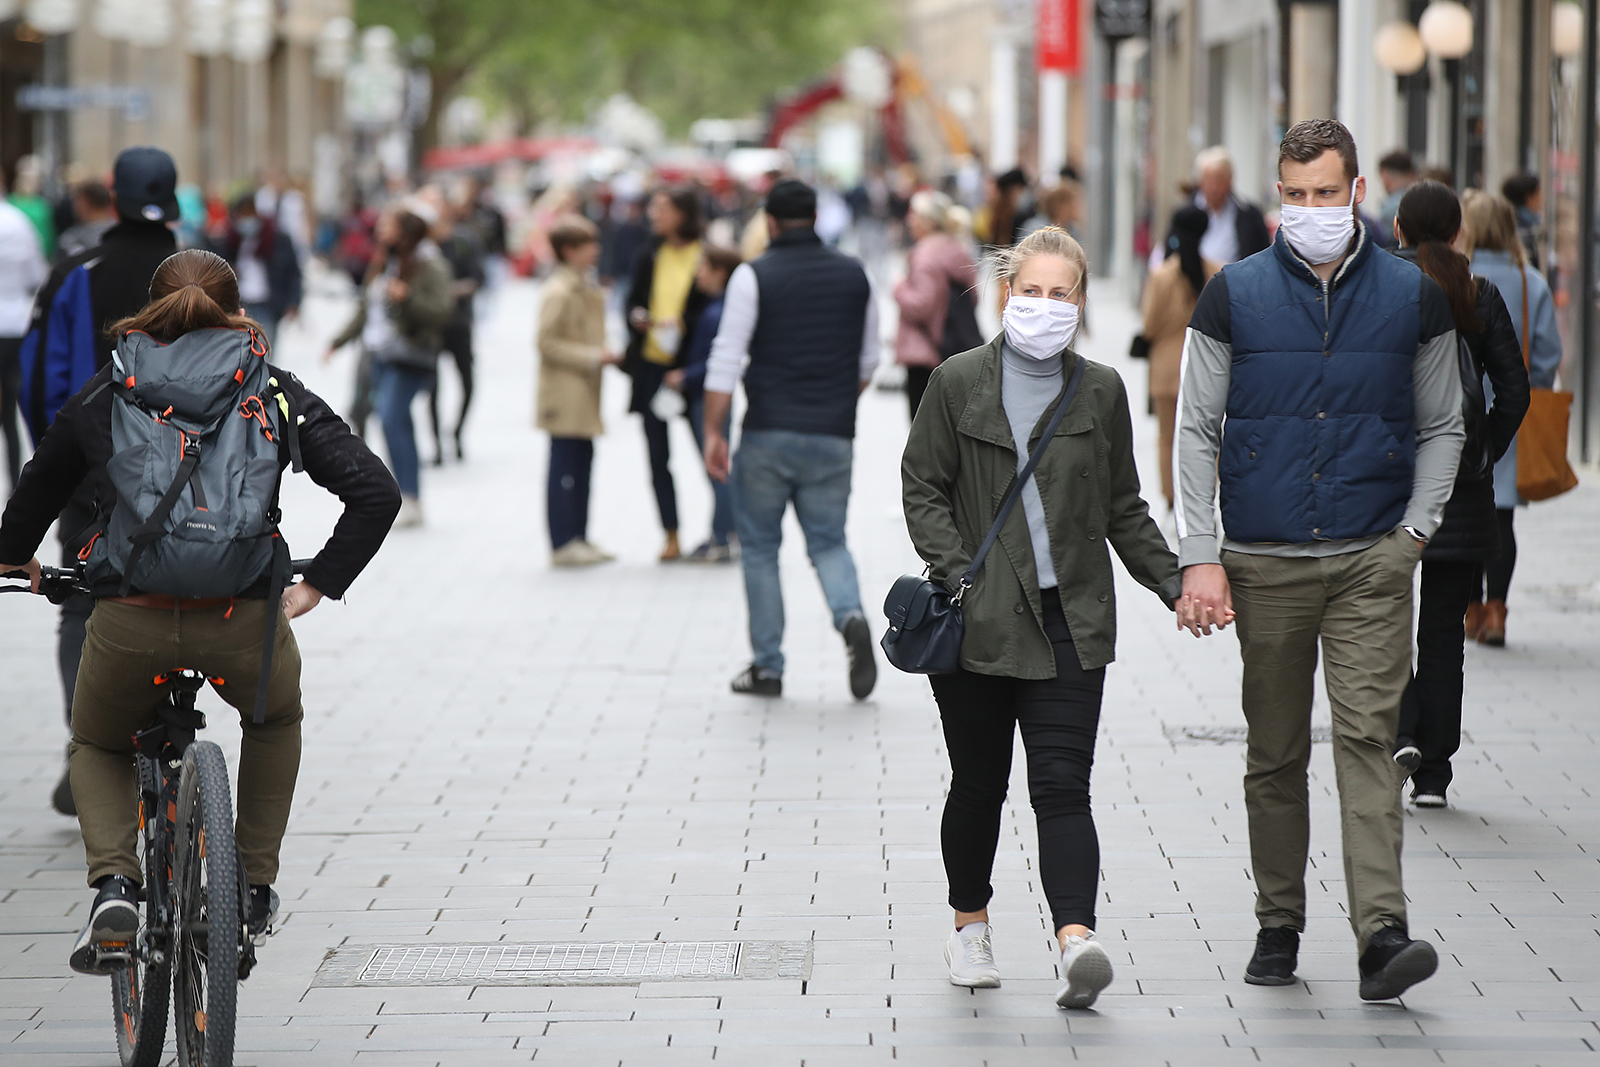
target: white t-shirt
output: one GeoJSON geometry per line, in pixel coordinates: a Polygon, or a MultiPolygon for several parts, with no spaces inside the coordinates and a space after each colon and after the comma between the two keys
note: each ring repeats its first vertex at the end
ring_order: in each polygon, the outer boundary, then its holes
{"type": "Polygon", "coordinates": [[[49,276],[49,267],[43,255],[37,230],[27,215],[4,199],[0,199],[0,337],[16,338],[25,335],[29,326],[33,302],[38,289],[49,276]]]}

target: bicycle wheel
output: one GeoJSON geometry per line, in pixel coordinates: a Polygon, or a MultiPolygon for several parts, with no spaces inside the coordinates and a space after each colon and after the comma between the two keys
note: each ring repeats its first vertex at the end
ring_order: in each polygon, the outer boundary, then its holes
{"type": "MultiPolygon", "coordinates": [[[[157,1067],[161,1061],[166,1030],[171,982],[171,956],[165,953],[158,964],[136,958],[130,967],[112,975],[113,1012],[121,1067],[157,1067]]],[[[162,821],[144,810],[144,794],[155,790],[141,790],[140,833],[137,839],[145,881],[145,922],[147,926],[158,922],[157,903],[160,895],[157,880],[165,877],[165,860],[160,854],[157,828],[162,821]]],[[[143,943],[144,930],[140,930],[139,943],[143,943]]]]}
{"type": "Polygon", "coordinates": [[[238,865],[226,763],[219,748],[211,742],[191,743],[184,757],[180,779],[174,853],[174,891],[177,928],[174,991],[178,1059],[182,1067],[232,1067],[241,926],[238,865]]]}

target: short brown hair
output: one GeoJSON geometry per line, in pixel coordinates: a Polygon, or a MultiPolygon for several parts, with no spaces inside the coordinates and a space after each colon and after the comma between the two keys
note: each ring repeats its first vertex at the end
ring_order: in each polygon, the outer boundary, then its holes
{"type": "Polygon", "coordinates": [[[1333,119],[1309,119],[1294,124],[1285,134],[1280,146],[1278,160],[1278,173],[1281,180],[1283,162],[1290,161],[1303,164],[1312,162],[1329,150],[1337,152],[1344,165],[1346,179],[1353,182],[1359,174],[1356,147],[1350,132],[1341,122],[1333,119]]]}
{"type": "Polygon", "coordinates": [[[709,266],[731,277],[732,272],[743,263],[743,258],[737,250],[719,245],[708,245],[703,248],[702,258],[709,266]]]}
{"type": "Polygon", "coordinates": [[[597,226],[587,218],[578,215],[568,214],[558,218],[552,226],[548,234],[548,240],[557,259],[564,262],[568,252],[589,243],[599,241],[600,235],[597,226]]]}

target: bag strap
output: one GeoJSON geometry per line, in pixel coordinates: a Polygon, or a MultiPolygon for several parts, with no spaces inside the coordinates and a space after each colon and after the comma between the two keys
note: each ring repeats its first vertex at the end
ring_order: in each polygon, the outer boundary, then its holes
{"type": "Polygon", "coordinates": [[[1520,278],[1521,284],[1521,317],[1522,329],[1521,333],[1522,351],[1525,366],[1530,366],[1530,339],[1528,325],[1528,288],[1526,271],[1530,268],[1524,267],[1520,278]]]}
{"type": "Polygon", "coordinates": [[[183,458],[178,466],[173,481],[164,495],[148,517],[128,535],[132,547],[123,575],[119,596],[126,597],[130,593],[136,567],[148,546],[165,535],[164,525],[184,489],[195,478],[200,458],[200,445],[195,437],[184,435],[183,458]]]}
{"type": "Polygon", "coordinates": [[[994,521],[960,581],[960,588],[955,595],[955,602],[959,603],[966,590],[972,587],[977,573],[1019,498],[1026,482],[1033,474],[1055,432],[1072,402],[1082,378],[1086,361],[1080,356],[1062,397],[1038,444],[1030,455],[1026,465],[1016,478],[994,521]]]}

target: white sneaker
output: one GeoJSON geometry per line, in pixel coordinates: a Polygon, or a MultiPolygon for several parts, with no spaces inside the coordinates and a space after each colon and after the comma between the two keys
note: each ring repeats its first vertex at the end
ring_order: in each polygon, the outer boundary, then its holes
{"type": "Polygon", "coordinates": [[[551,566],[559,568],[568,567],[581,567],[595,564],[599,561],[587,544],[577,539],[573,539],[551,553],[551,566]]]}
{"type": "Polygon", "coordinates": [[[1112,982],[1113,972],[1109,957],[1090,932],[1086,937],[1068,936],[1061,958],[1061,974],[1065,980],[1056,997],[1056,1005],[1065,1008],[1088,1008],[1094,1003],[1101,991],[1112,982]]]}
{"type": "Polygon", "coordinates": [[[392,527],[396,529],[419,527],[424,524],[423,514],[419,500],[416,496],[403,495],[401,505],[392,527]]]}
{"type": "Polygon", "coordinates": [[[603,563],[615,561],[617,557],[613,554],[590,543],[585,540],[581,541],[584,548],[596,563],[603,563]]]}
{"type": "Polygon", "coordinates": [[[1412,802],[1417,808],[1448,808],[1448,802],[1444,794],[1419,792],[1413,795],[1412,802]]]}
{"type": "Polygon", "coordinates": [[[952,985],[970,988],[997,988],[1001,985],[999,973],[994,961],[988,924],[984,922],[973,922],[953,931],[945,947],[945,959],[950,968],[950,981],[952,985]]]}

